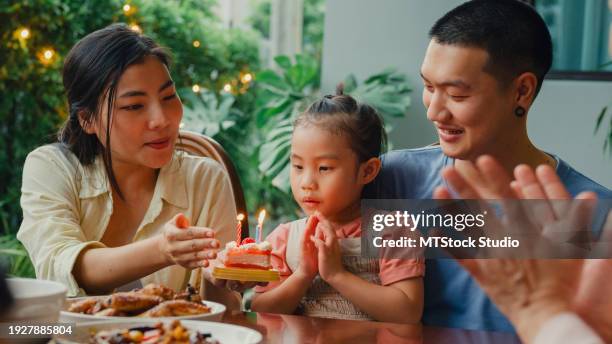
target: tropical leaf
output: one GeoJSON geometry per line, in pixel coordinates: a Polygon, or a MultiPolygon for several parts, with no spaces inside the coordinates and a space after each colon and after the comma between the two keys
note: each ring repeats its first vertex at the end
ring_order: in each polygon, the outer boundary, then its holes
{"type": "Polygon", "coordinates": [[[290,113],[293,107],[295,100],[289,97],[284,98],[272,99],[268,105],[261,108],[257,113],[256,123],[258,128],[262,128],[265,126],[269,119],[279,117],[285,118],[288,113],[290,113]]]}
{"type": "Polygon", "coordinates": [[[185,95],[181,97],[191,106],[184,105],[184,112],[183,121],[184,129],[193,131],[213,137],[217,136],[222,130],[227,130],[236,124],[235,120],[232,116],[232,106],[236,100],[230,93],[223,93],[218,95],[208,89],[204,89],[197,93],[190,91],[184,91],[185,95]]]}
{"type": "MultiPolygon", "coordinates": [[[[603,149],[604,154],[608,151],[612,157],[612,116],[611,114],[608,124],[608,131],[604,138],[603,149]]],[[[595,127],[594,134],[597,134],[602,125],[603,121],[607,115],[608,105],[601,110],[601,111],[597,118],[595,127]]]]}
{"type": "Polygon", "coordinates": [[[32,278],[35,277],[35,271],[27,253],[22,245],[11,233],[0,237],[0,265],[3,265],[3,269],[7,272],[9,276],[20,277],[28,277],[32,278]]]}
{"type": "Polygon", "coordinates": [[[594,133],[597,133],[604,118],[608,107],[606,107],[608,106],[604,107],[598,116],[597,120],[596,121],[596,125],[594,131],[594,133]]]}
{"type": "Polygon", "coordinates": [[[258,86],[266,89],[271,92],[281,95],[285,95],[291,91],[291,86],[280,76],[271,70],[268,70],[258,73],[256,80],[258,86]]]}
{"type": "Polygon", "coordinates": [[[293,119],[304,104],[304,102],[314,98],[314,95],[318,93],[317,87],[319,83],[319,69],[317,61],[312,57],[304,55],[295,55],[295,63],[292,63],[290,58],[286,56],[277,56],[275,59],[276,63],[281,67],[281,71],[268,70],[258,73],[256,86],[258,90],[258,102],[259,106],[256,111],[256,122],[257,128],[262,129],[270,123],[274,123],[280,120],[289,119],[293,119]]]}
{"type": "Polygon", "coordinates": [[[288,164],[289,153],[291,142],[291,134],[293,129],[292,122],[289,118],[285,120],[281,121],[271,130],[267,133],[265,142],[261,147],[259,151],[259,159],[260,163],[258,167],[259,171],[264,175],[273,178],[277,176],[288,164]]]}
{"type": "Polygon", "coordinates": [[[410,94],[412,90],[405,75],[397,73],[394,69],[387,69],[366,79],[360,86],[353,75],[349,75],[344,81],[345,89],[345,93],[352,95],[357,99],[372,106],[385,118],[394,117],[404,117],[411,104],[410,94]]]}
{"type": "Polygon", "coordinates": [[[282,69],[287,70],[291,68],[292,66],[291,61],[289,57],[284,55],[280,55],[275,57],[274,60],[282,69]]]}

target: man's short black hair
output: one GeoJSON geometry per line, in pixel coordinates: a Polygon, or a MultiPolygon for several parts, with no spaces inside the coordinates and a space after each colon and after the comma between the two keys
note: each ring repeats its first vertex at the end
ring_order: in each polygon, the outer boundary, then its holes
{"type": "Polygon", "coordinates": [[[488,52],[489,56],[485,71],[494,76],[502,86],[507,86],[515,77],[525,72],[531,72],[535,74],[538,80],[536,95],[540,90],[544,77],[551,67],[552,61],[552,40],[545,22],[532,6],[518,0],[473,0],[465,3],[448,12],[435,23],[428,34],[436,43],[469,47],[475,47],[483,49],[488,52]]]}

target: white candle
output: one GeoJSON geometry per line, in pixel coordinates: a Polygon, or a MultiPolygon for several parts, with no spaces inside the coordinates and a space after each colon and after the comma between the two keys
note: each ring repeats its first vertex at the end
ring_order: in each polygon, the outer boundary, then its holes
{"type": "Polygon", "coordinates": [[[258,218],[258,222],[256,230],[256,238],[258,243],[262,241],[263,222],[265,218],[266,214],[266,213],[265,209],[264,209],[260,211],[258,218]]]}

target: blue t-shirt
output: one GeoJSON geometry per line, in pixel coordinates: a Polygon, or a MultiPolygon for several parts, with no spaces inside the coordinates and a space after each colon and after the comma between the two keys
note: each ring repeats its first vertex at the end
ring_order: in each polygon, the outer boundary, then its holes
{"type": "MultiPolygon", "coordinates": [[[[460,328],[475,330],[504,331],[514,331],[513,326],[491,301],[465,269],[452,259],[428,259],[426,263],[426,271],[424,279],[425,293],[423,321],[424,325],[460,328]]],[[[440,175],[442,167],[454,165],[454,159],[444,155],[439,147],[426,147],[424,148],[392,151],[383,157],[383,169],[375,181],[364,192],[364,198],[393,199],[431,199],[435,188],[444,183],[440,175]]],[[[612,191],[598,184],[575,170],[558,157],[552,155],[557,161],[557,173],[571,194],[575,195],[583,191],[595,191],[600,198],[608,199],[612,198],[612,191]]]]}

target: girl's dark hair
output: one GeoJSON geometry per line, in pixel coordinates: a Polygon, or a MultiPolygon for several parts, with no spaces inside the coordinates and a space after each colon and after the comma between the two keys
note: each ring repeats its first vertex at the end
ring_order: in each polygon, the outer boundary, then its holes
{"type": "Polygon", "coordinates": [[[58,141],[75,154],[82,165],[86,166],[92,164],[98,155],[102,153],[105,169],[114,190],[123,198],[112,168],[110,145],[110,130],[112,122],[112,112],[118,82],[124,71],[131,65],[143,62],[145,57],[152,56],[157,58],[168,67],[170,60],[170,55],[150,38],[130,29],[126,24],[113,24],[89,34],[75,44],[66,57],[63,68],[63,83],[67,98],[70,115],[58,133],[58,141]],[[101,124],[100,117],[103,106],[107,106],[107,121],[105,146],[101,144],[96,135],[86,133],[82,126],[90,125],[96,121],[101,124]],[[107,103],[102,104],[106,95],[107,103]]]}
{"type": "Polygon", "coordinates": [[[336,95],[327,95],[311,104],[304,112],[299,115],[294,124],[294,128],[304,125],[313,124],[330,131],[335,134],[346,135],[352,150],[357,154],[359,164],[380,155],[386,151],[387,137],[382,118],[373,107],[366,104],[357,102],[353,97],[343,94],[343,84],[339,84],[336,89],[336,95]]]}

